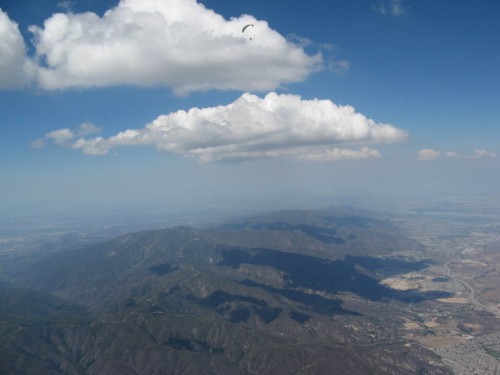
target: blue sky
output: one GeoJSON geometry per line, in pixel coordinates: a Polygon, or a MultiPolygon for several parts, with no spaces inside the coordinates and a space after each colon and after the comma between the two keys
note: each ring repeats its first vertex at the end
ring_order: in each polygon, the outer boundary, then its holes
{"type": "Polygon", "coordinates": [[[498,198],[500,189],[499,163],[500,41],[500,3],[495,0],[468,1],[392,0],[323,1],[208,0],[203,2],[172,0],[72,1],[1,0],[0,7],[0,204],[4,212],[45,212],[120,207],[124,209],[213,206],[236,207],[281,207],[303,204],[331,204],[347,198],[350,202],[403,200],[413,197],[482,196],[498,198]],[[241,32],[246,23],[253,26],[241,32]]]}

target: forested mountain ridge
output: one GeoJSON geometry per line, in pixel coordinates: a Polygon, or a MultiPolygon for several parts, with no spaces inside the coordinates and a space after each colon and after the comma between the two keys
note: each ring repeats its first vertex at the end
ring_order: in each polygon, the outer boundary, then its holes
{"type": "Polygon", "coordinates": [[[2,321],[27,305],[29,318],[9,319],[0,343],[3,372],[13,374],[22,369],[26,374],[166,374],[186,373],[249,374],[330,373],[334,367],[338,374],[379,374],[448,373],[434,353],[416,345],[409,351],[400,334],[403,323],[401,314],[409,303],[417,303],[443,296],[443,292],[397,291],[379,283],[379,276],[386,271],[385,262],[391,262],[391,271],[425,268],[429,260],[404,259],[393,255],[401,246],[412,247],[417,251],[421,245],[407,238],[385,218],[362,216],[343,210],[288,211],[233,221],[207,229],[183,227],[135,233],[94,245],[55,253],[19,272],[10,281],[17,287],[3,286],[2,293],[7,309],[1,309],[2,321]],[[37,311],[50,311],[46,319],[39,323],[37,311]],[[18,302],[29,299],[29,305],[18,302]]]}

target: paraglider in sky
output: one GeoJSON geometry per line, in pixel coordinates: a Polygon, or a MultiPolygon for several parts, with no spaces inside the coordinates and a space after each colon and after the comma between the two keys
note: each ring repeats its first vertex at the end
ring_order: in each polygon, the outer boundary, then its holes
{"type": "Polygon", "coordinates": [[[242,29],[242,33],[244,33],[247,28],[251,26],[251,27],[255,27],[254,26],[253,24],[249,24],[245,25],[242,29]]]}
{"type": "MultiPolygon", "coordinates": [[[[242,29],[242,33],[244,33],[246,29],[250,27],[254,27],[254,25],[252,24],[249,24],[245,25],[242,29]]],[[[252,40],[252,37],[250,37],[250,40],[252,40]]]]}

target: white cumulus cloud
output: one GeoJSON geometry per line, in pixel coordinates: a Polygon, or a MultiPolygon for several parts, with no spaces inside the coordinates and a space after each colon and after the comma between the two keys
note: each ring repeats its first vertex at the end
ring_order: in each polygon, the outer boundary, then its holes
{"type": "Polygon", "coordinates": [[[30,83],[35,67],[32,61],[26,56],[26,47],[17,24],[10,19],[7,14],[0,9],[0,89],[10,89],[22,87],[30,83]]]}
{"type": "Polygon", "coordinates": [[[74,129],[65,128],[52,131],[47,133],[43,138],[36,140],[31,143],[31,147],[36,148],[41,148],[45,146],[46,141],[47,141],[63,146],[71,147],[76,138],[83,137],[94,134],[100,133],[101,129],[95,125],[87,122],[88,123],[82,123],[78,128],[74,129]]]}
{"type": "Polygon", "coordinates": [[[75,136],[74,132],[69,129],[65,128],[63,129],[55,130],[50,132],[46,134],[45,138],[52,141],[57,144],[61,145],[66,144],[74,138],[75,136]]]}
{"type": "MultiPolygon", "coordinates": [[[[380,124],[355,111],[351,106],[338,106],[329,100],[304,100],[298,95],[270,93],[262,98],[258,96],[246,93],[229,105],[204,108],[193,108],[187,111],[183,110],[160,116],[143,128],[126,130],[108,138],[100,137],[89,138],[81,136],[70,145],[86,154],[104,155],[114,148],[122,146],[143,145],[154,145],[161,151],[195,159],[201,162],[224,160],[243,160],[272,157],[288,157],[312,160],[331,160],[343,158],[372,158],[381,156],[377,150],[366,147],[367,144],[396,142],[404,140],[407,136],[407,132],[388,124],[380,124]],[[351,146],[362,147],[358,151],[347,148],[351,146]]],[[[63,137],[68,129],[60,129],[57,134],[63,137]]]]}
{"type": "Polygon", "coordinates": [[[226,89],[268,91],[288,83],[302,81],[312,72],[321,68],[323,63],[321,54],[311,56],[305,53],[302,47],[286,39],[265,22],[248,15],[228,20],[194,0],[121,0],[116,7],[107,11],[102,17],[90,12],[75,14],[58,13],[45,20],[43,26],[31,26],[39,65],[37,79],[40,86],[46,90],[121,85],[134,85],[144,87],[164,85],[171,88],[178,94],[214,89],[226,89]],[[252,41],[242,31],[242,27],[249,23],[254,24],[252,41]]]}

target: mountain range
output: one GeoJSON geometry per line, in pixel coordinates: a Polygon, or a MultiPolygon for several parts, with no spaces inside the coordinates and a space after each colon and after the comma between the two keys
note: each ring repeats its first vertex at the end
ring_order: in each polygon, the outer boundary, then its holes
{"type": "Polygon", "coordinates": [[[400,256],[402,248],[422,255],[423,245],[406,237],[387,215],[343,207],[318,210],[290,210],[239,219],[205,228],[178,227],[128,234],[105,242],[49,253],[36,261],[0,274],[0,373],[5,374],[385,374],[451,374],[435,353],[402,337],[405,319],[412,314],[411,306],[447,296],[443,291],[398,291],[380,283],[382,278],[427,267],[433,261],[423,258],[408,258],[400,256]]]}

